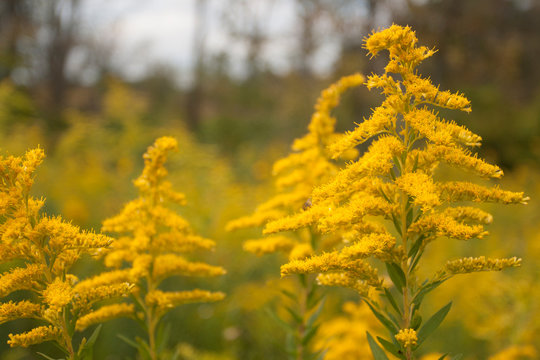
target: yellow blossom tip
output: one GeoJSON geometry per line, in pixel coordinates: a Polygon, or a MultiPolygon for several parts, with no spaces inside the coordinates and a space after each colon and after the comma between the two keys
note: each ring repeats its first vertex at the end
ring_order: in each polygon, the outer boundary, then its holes
{"type": "Polygon", "coordinates": [[[398,333],[398,334],[395,335],[395,339],[405,348],[412,348],[416,346],[417,345],[418,337],[416,332],[414,329],[408,328],[410,329],[400,329],[398,333]]]}

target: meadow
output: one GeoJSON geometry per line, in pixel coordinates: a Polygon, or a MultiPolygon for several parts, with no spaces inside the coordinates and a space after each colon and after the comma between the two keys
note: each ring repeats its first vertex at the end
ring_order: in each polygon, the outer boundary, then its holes
{"type": "MultiPolygon", "coordinates": [[[[242,145],[232,151],[200,139],[171,112],[158,113],[149,99],[119,79],[108,78],[96,110],[66,109],[63,114],[68,127],[54,137],[37,122],[34,100],[6,79],[0,85],[1,196],[0,359],[227,359],[498,359],[540,359],[540,332],[538,216],[539,169],[526,163],[503,169],[479,146],[491,136],[475,126],[475,103],[467,98],[467,89],[448,89],[435,83],[419,65],[441,54],[425,46],[410,27],[394,26],[367,34],[363,43],[367,59],[385,65],[371,74],[357,72],[334,78],[316,91],[320,93],[295,140],[288,144],[276,140],[242,145]],[[348,110],[360,96],[368,103],[359,119],[348,110]]],[[[265,129],[253,129],[255,139],[265,138],[265,129]]],[[[533,107],[521,111],[524,116],[538,116],[533,107]]],[[[214,135],[222,130],[209,128],[214,135]]]]}

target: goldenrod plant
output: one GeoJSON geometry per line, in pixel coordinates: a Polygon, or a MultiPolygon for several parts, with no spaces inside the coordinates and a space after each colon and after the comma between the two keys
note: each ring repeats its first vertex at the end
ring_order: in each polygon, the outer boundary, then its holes
{"type": "Polygon", "coordinates": [[[528,199],[523,193],[503,190],[496,185],[490,187],[467,181],[443,181],[438,179],[436,170],[441,163],[489,179],[498,179],[504,174],[498,166],[487,163],[468,148],[480,146],[481,137],[454,122],[442,119],[435,109],[440,108],[471,112],[470,101],[461,94],[441,90],[414,69],[436,51],[419,45],[415,33],[410,27],[394,26],[374,33],[365,39],[365,47],[373,58],[386,49],[390,55],[383,75],[371,74],[365,84],[370,89],[379,88],[385,97],[383,103],[373,111],[371,117],[358,124],[356,128],[328,146],[334,158],[366,141],[371,141],[369,148],[362,156],[339,171],[328,183],[316,188],[311,195],[312,206],[304,211],[272,221],[266,225],[265,233],[270,234],[297,229],[306,226],[315,226],[323,233],[346,233],[345,244],[332,251],[289,262],[281,267],[281,275],[319,273],[318,282],[323,285],[348,287],[356,290],[388,332],[388,337],[377,337],[378,342],[368,333],[368,341],[375,359],[387,359],[386,351],[399,359],[418,359],[418,349],[442,322],[450,309],[451,302],[427,318],[421,315],[421,306],[426,295],[455,275],[483,271],[494,271],[520,266],[521,258],[492,259],[482,256],[450,260],[438,271],[425,279],[421,278],[418,270],[426,247],[443,238],[463,240],[480,239],[488,234],[484,227],[492,221],[491,214],[467,204],[471,202],[497,202],[505,204],[526,204],[528,199]],[[385,265],[389,277],[383,277],[370,259],[377,259],[385,265]]]}
{"type": "MultiPolygon", "coordinates": [[[[29,331],[17,334],[10,334],[8,344],[12,347],[26,347],[48,341],[53,341],[63,352],[67,359],[92,359],[92,348],[99,332],[99,326],[88,339],[84,338],[79,344],[74,344],[73,338],[76,331],[83,331],[89,323],[98,323],[105,319],[97,315],[107,312],[107,306],[99,307],[99,301],[127,295],[133,286],[125,281],[112,281],[106,284],[98,284],[88,287],[89,280],[79,281],[76,275],[70,272],[73,265],[85,254],[95,256],[107,249],[113,239],[103,235],[84,231],[58,217],[49,216],[40,210],[44,205],[44,199],[36,199],[30,195],[34,179],[34,172],[45,156],[42,149],[38,148],[26,152],[22,157],[0,157],[0,176],[1,180],[0,195],[0,259],[2,266],[10,269],[0,275],[0,297],[4,299],[0,304],[0,323],[25,318],[36,319],[41,324],[29,331]],[[13,294],[16,296],[17,301],[5,299],[13,294]]],[[[53,359],[45,354],[40,354],[45,358],[53,359]]]]}
{"type": "Polygon", "coordinates": [[[139,197],[127,203],[119,214],[104,221],[102,231],[119,234],[112,245],[112,250],[104,256],[105,266],[116,269],[101,274],[93,279],[97,285],[119,279],[132,281],[135,286],[130,298],[132,302],[113,305],[118,316],[131,317],[137,321],[147,334],[147,339],[138,338],[134,341],[123,337],[129,343],[138,349],[140,356],[144,359],[156,360],[165,358],[167,335],[166,329],[160,321],[166,313],[183,304],[220,301],[225,297],[224,293],[197,289],[182,291],[164,291],[160,287],[163,281],[173,276],[208,277],[223,275],[225,271],[222,267],[191,261],[186,254],[198,250],[212,250],[215,246],[215,242],[196,235],[186,220],[166,205],[170,203],[185,205],[185,195],[172,189],[172,184],[165,179],[168,173],[164,165],[167,159],[168,153],[178,149],[177,141],[171,137],[160,137],[148,150],[144,155],[145,166],[142,173],[134,182],[139,192],[139,197]]]}
{"type": "MultiPolygon", "coordinates": [[[[311,206],[311,193],[315,187],[329,180],[337,173],[338,167],[332,160],[327,146],[339,136],[335,131],[336,120],[330,112],[339,104],[342,94],[348,89],[362,85],[365,79],[361,74],[356,74],[343,78],[323,91],[316,104],[314,113],[308,126],[308,133],[301,138],[295,140],[292,146],[292,153],[274,163],[273,171],[276,193],[273,197],[258,206],[253,214],[229,222],[226,229],[230,231],[237,229],[261,226],[271,221],[311,206]]],[[[299,274],[298,279],[299,291],[295,293],[285,290],[281,290],[288,302],[292,302],[294,306],[285,306],[291,317],[291,322],[277,321],[286,327],[288,337],[286,350],[291,359],[308,359],[315,358],[317,353],[310,345],[318,327],[315,322],[323,306],[322,296],[317,295],[313,276],[299,274]]],[[[322,237],[316,227],[308,227],[298,231],[246,241],[243,246],[244,250],[259,255],[280,252],[285,253],[290,261],[304,259],[319,250],[333,245],[338,237],[332,234],[322,237]]],[[[353,150],[344,156],[357,153],[353,150]]]]}

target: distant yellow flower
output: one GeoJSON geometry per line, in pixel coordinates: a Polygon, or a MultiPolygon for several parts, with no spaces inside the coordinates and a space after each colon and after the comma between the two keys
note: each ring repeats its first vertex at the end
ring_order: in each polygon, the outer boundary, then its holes
{"type": "Polygon", "coordinates": [[[532,360],[533,359],[537,359],[538,353],[533,346],[529,345],[517,346],[511,346],[505,349],[494,355],[490,356],[488,360],[516,360],[521,359],[523,360],[528,359],[532,360]]]}
{"type": "MultiPolygon", "coordinates": [[[[128,281],[136,285],[127,289],[132,295],[133,303],[112,305],[92,312],[83,317],[77,325],[81,329],[95,323],[122,316],[132,317],[137,313],[136,318],[145,322],[149,348],[153,359],[159,357],[156,342],[157,324],[167,312],[180,305],[193,302],[213,302],[223,299],[225,295],[220,292],[211,292],[197,289],[178,292],[168,292],[157,289],[161,283],[172,276],[209,277],[223,275],[226,271],[221,267],[193,261],[187,254],[199,250],[212,250],[215,246],[215,241],[198,236],[191,228],[189,222],[169,207],[170,203],[185,205],[185,195],[174,190],[172,184],[166,179],[168,172],[165,166],[169,153],[178,149],[178,143],[174,138],[165,136],[157,139],[143,156],[145,165],[141,175],[133,182],[139,193],[138,197],[124,205],[120,213],[104,221],[102,230],[118,234],[118,238],[111,244],[111,249],[103,255],[105,265],[114,269],[82,282],[78,286],[86,302],[91,298],[104,298],[110,295],[105,291],[109,283],[124,281],[124,286],[129,286],[128,281]]],[[[116,290],[109,285],[107,289],[116,290]]]]}

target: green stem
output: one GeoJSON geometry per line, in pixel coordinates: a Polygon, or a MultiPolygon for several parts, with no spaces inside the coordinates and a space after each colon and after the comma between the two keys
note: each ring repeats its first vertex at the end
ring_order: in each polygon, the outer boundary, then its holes
{"type": "Polygon", "coordinates": [[[304,276],[304,279],[301,279],[301,286],[302,284],[299,302],[299,310],[302,321],[298,326],[297,333],[298,331],[297,344],[297,360],[304,360],[305,350],[302,340],[304,337],[306,329],[306,324],[307,302],[308,288],[307,279],[305,279],[305,275],[301,274],[300,276],[304,276]]]}
{"type": "MultiPolygon", "coordinates": [[[[405,284],[403,290],[403,303],[402,326],[403,329],[408,329],[411,327],[412,309],[411,299],[409,297],[409,289],[411,285],[409,266],[409,260],[406,256],[401,262],[401,268],[405,276],[405,284]]],[[[403,249],[406,255],[408,253],[408,231],[407,216],[409,201],[409,195],[402,191],[401,194],[401,232],[403,249]]],[[[402,155],[401,170],[400,177],[406,174],[406,164],[409,147],[409,128],[408,123],[405,122],[404,126],[403,139],[405,149],[405,153],[402,155]]],[[[415,358],[411,348],[407,347],[405,355],[407,360],[411,360],[415,358]]],[[[405,111],[406,114],[409,110],[409,101],[407,101],[407,105],[405,111]]]]}
{"type": "MultiPolygon", "coordinates": [[[[148,336],[151,360],[157,360],[158,356],[156,344],[156,337],[155,333],[157,324],[159,320],[151,307],[145,307],[146,317],[146,321],[148,336]]],[[[152,281],[151,276],[147,276],[148,293],[155,290],[155,286],[152,281]]]]}

